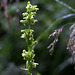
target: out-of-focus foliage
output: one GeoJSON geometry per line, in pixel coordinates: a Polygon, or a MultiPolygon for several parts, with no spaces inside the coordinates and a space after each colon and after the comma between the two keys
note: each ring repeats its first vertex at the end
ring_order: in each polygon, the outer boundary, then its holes
{"type": "Polygon", "coordinates": [[[74,4],[75,4],[75,0],[70,0],[72,1],[66,0],[58,0],[63,2],[75,9],[74,4]]]}
{"type": "MultiPolygon", "coordinates": [[[[74,72],[73,65],[71,63],[71,55],[68,50],[66,50],[67,45],[71,31],[68,31],[68,30],[71,24],[75,22],[75,16],[70,17],[62,20],[57,23],[58,18],[65,16],[63,15],[73,14],[75,13],[64,6],[60,4],[53,0],[31,0],[31,4],[34,5],[38,5],[39,9],[39,10],[36,17],[39,21],[38,22],[35,26],[31,26],[33,27],[31,28],[35,30],[34,37],[35,39],[39,39],[38,45],[36,45],[35,50],[36,57],[35,58],[35,62],[38,62],[39,64],[36,69],[33,70],[33,75],[35,75],[37,71],[38,72],[40,72],[36,74],[39,75],[71,75],[75,75],[75,70],[74,72]],[[64,29],[62,33],[60,34],[58,43],[55,46],[55,51],[52,56],[50,56],[49,49],[47,49],[48,45],[52,42],[54,38],[48,39],[49,34],[53,32],[53,31],[59,27],[64,26],[66,24],[67,24],[64,29]],[[56,21],[56,24],[53,28],[52,26],[56,21]],[[50,28],[51,29],[47,31],[48,28],[50,28]],[[52,28],[49,27],[51,26],[52,28]],[[48,32],[45,32],[46,31],[48,32]]],[[[5,9],[4,7],[0,5],[0,75],[27,75],[27,72],[20,69],[20,67],[25,65],[25,62],[21,56],[22,51],[25,47],[26,50],[27,45],[24,40],[20,38],[21,34],[20,30],[25,28],[19,22],[22,17],[21,13],[26,11],[25,8],[26,4],[28,0],[7,0],[8,2],[7,4],[8,8],[8,12],[9,20],[5,14],[5,9]],[[10,29],[8,25],[8,24],[10,20],[10,29]]],[[[73,8],[75,8],[74,3],[75,0],[60,0],[62,1],[69,5],[73,8]]],[[[2,0],[0,1],[4,1],[6,0],[2,0]]]]}

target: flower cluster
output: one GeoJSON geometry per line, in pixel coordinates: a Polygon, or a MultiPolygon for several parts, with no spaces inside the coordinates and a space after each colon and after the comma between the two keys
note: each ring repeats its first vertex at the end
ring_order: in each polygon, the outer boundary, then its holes
{"type": "Polygon", "coordinates": [[[30,3],[30,2],[29,0],[26,7],[27,11],[21,15],[23,15],[23,20],[21,20],[19,21],[25,25],[26,25],[26,23],[29,24],[33,25],[38,21],[34,19],[35,15],[36,15],[36,11],[40,9],[36,7],[38,6],[36,5],[32,6],[30,3]]]}
{"type": "Polygon", "coordinates": [[[71,31],[72,29],[72,33],[70,35],[69,41],[67,45],[67,49],[71,52],[72,56],[72,62],[75,66],[75,24],[73,24],[70,28],[71,31]]]}
{"type": "Polygon", "coordinates": [[[29,54],[26,50],[23,50],[22,56],[25,57],[23,58],[24,60],[29,60],[30,62],[27,61],[26,63],[26,68],[23,68],[23,70],[28,70],[30,65],[30,69],[36,68],[36,65],[38,65],[39,64],[34,62],[34,59],[33,58],[35,57],[34,50],[31,51],[29,54]],[[29,63],[30,63],[30,64],[29,63]]]}
{"type": "Polygon", "coordinates": [[[37,44],[37,41],[34,41],[33,34],[31,34],[35,31],[31,29],[30,28],[30,33],[28,29],[24,29],[26,30],[21,30],[22,34],[23,33],[21,37],[22,38],[26,39],[27,44],[29,42],[31,47],[36,44],[37,44]],[[29,33],[29,34],[28,35],[28,33],[29,33]]]}
{"type": "Polygon", "coordinates": [[[58,37],[60,33],[61,33],[63,28],[61,28],[56,30],[51,34],[50,34],[48,38],[50,38],[52,36],[56,36],[56,37],[52,43],[47,47],[51,49],[49,51],[50,53],[51,56],[54,50],[54,46],[56,43],[57,41],[58,43],[58,37]]]}

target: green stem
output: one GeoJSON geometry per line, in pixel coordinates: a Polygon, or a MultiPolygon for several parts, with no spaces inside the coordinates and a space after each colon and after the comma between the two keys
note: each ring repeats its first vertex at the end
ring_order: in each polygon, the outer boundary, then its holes
{"type": "Polygon", "coordinates": [[[29,43],[28,45],[28,52],[30,53],[31,48],[29,43]]]}
{"type": "MultiPolygon", "coordinates": [[[[29,18],[29,22],[28,31],[29,29],[28,34],[28,53],[30,54],[31,49],[30,42],[29,37],[30,39],[30,25],[31,23],[29,18]]],[[[28,69],[28,75],[31,75],[31,69],[30,64],[30,60],[28,60],[28,66],[29,64],[28,69]]]]}
{"type": "Polygon", "coordinates": [[[31,75],[31,69],[30,64],[30,60],[28,60],[28,65],[29,63],[28,70],[28,75],[31,75]]]}
{"type": "Polygon", "coordinates": [[[29,22],[28,31],[29,29],[28,34],[28,52],[30,53],[31,48],[30,45],[30,39],[29,41],[30,35],[29,37],[30,31],[30,20],[29,18],[29,22]]]}
{"type": "Polygon", "coordinates": [[[31,75],[30,71],[28,71],[28,75],[31,75]]]}
{"type": "Polygon", "coordinates": [[[28,28],[30,32],[30,22],[28,28]]]}
{"type": "Polygon", "coordinates": [[[31,75],[31,71],[29,69],[28,71],[28,75],[31,75]]]}

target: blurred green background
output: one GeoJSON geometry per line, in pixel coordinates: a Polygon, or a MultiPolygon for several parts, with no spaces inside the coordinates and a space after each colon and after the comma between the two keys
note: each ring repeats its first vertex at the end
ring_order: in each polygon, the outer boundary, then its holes
{"type": "MultiPolygon", "coordinates": [[[[35,58],[35,62],[38,62],[39,64],[36,69],[33,70],[33,75],[36,75],[36,74],[38,72],[41,74],[37,74],[38,75],[71,75],[75,75],[75,73],[74,66],[70,63],[72,62],[71,57],[71,56],[70,52],[66,49],[68,40],[69,40],[69,36],[71,32],[69,29],[70,25],[75,22],[75,16],[69,17],[71,18],[64,19],[64,20],[59,22],[56,26],[53,27],[45,33],[44,33],[47,29],[48,28],[59,18],[65,15],[72,14],[74,14],[75,12],[74,12],[71,10],[70,10],[64,6],[60,4],[54,0],[30,0],[31,2],[31,4],[36,5],[34,4],[38,5],[39,9],[39,11],[37,13],[36,17],[38,20],[38,24],[37,22],[34,26],[30,27],[35,30],[34,34],[34,38],[36,39],[40,38],[37,45],[35,47],[35,54],[36,54],[35,58]],[[67,25],[64,29],[62,33],[60,34],[58,43],[55,45],[55,49],[53,54],[54,55],[50,56],[49,49],[47,48],[51,42],[52,42],[54,38],[48,39],[49,34],[51,34],[54,30],[55,29],[59,28],[67,23],[67,25]]],[[[27,49],[27,43],[26,45],[25,40],[20,38],[21,34],[20,30],[23,29],[27,28],[28,27],[24,27],[19,21],[22,19],[22,15],[21,14],[26,11],[25,7],[28,0],[0,0],[0,75],[27,75],[27,71],[24,71],[19,68],[25,66],[25,62],[22,57],[21,54],[23,49],[27,49]],[[6,13],[8,14],[5,14],[6,13]]],[[[69,5],[73,8],[75,8],[75,0],[59,0],[62,1],[69,5]]]]}

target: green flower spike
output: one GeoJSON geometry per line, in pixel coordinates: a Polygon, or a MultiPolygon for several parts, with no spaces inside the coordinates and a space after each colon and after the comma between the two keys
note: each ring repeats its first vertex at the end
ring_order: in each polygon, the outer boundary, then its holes
{"type": "Polygon", "coordinates": [[[32,46],[38,43],[36,42],[38,41],[34,41],[33,34],[34,30],[30,29],[30,25],[33,25],[38,21],[34,19],[35,16],[38,9],[39,11],[39,8],[37,8],[37,5],[32,6],[30,3],[30,1],[28,1],[26,8],[26,12],[21,14],[23,15],[23,20],[20,20],[21,24],[22,22],[24,26],[27,25],[28,25],[28,29],[21,30],[22,33],[21,38],[22,38],[26,40],[26,43],[28,43],[28,50],[23,50],[22,56],[25,61],[26,59],[26,67],[25,68],[21,68],[21,69],[26,70],[28,71],[28,75],[32,75],[31,71],[32,71],[33,68],[36,68],[36,64],[37,65],[39,64],[34,62],[35,53],[34,55],[34,50],[31,50],[32,46]]]}

